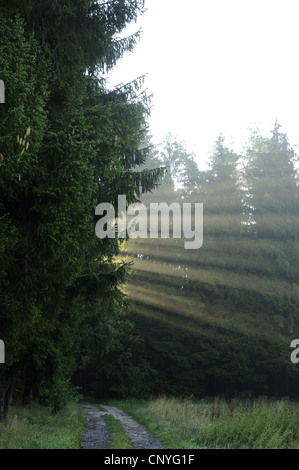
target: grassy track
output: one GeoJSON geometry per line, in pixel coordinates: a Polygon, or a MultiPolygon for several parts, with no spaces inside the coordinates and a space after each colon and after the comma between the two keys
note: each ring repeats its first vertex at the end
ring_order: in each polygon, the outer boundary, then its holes
{"type": "MultiPolygon", "coordinates": [[[[134,448],[132,444],[131,438],[125,432],[120,422],[116,418],[106,413],[103,417],[105,421],[107,427],[110,433],[111,449],[132,449],[134,448]]],[[[101,411],[106,412],[106,410],[100,406],[86,401],[87,404],[94,406],[101,411]]]]}

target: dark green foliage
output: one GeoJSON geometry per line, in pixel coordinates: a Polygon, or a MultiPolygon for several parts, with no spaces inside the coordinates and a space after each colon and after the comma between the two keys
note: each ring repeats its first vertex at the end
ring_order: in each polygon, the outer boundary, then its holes
{"type": "MultiPolygon", "coordinates": [[[[1,236],[0,253],[0,335],[6,345],[6,365],[1,367],[1,418],[7,414],[11,379],[17,373],[25,402],[35,398],[57,410],[64,401],[65,384],[76,368],[91,333],[104,336],[105,322],[125,313],[127,301],[120,288],[127,278],[128,265],[115,261],[120,246],[117,239],[97,239],[94,232],[95,208],[102,201],[116,204],[118,194],[126,194],[128,203],[137,201],[141,186],[145,192],[155,187],[162,173],[160,169],[139,171],[138,167],[145,163],[147,151],[141,149],[149,107],[147,95],[141,90],[142,78],[115,90],[106,90],[104,81],[95,75],[112,67],[125,51],[130,51],[138,36],[118,41],[115,36],[144,9],[142,1],[98,2],[79,0],[75,2],[45,0],[41,2],[0,2],[1,19],[0,32],[0,76],[6,84],[6,103],[0,107],[0,229],[1,236]]],[[[106,349],[100,342],[98,355],[106,349]]]]}
{"type": "Polygon", "coordinates": [[[151,382],[155,372],[144,359],[140,352],[140,348],[141,338],[136,335],[133,322],[125,319],[104,321],[98,331],[88,338],[88,343],[85,348],[89,355],[83,356],[76,373],[74,379],[82,388],[86,394],[97,397],[108,398],[112,396],[120,398],[137,397],[148,397],[151,390],[151,382]]]}

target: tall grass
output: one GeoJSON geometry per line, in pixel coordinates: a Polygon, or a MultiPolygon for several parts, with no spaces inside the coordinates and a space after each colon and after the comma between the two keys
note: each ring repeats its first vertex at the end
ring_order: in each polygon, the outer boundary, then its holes
{"type": "Polygon", "coordinates": [[[268,449],[299,448],[299,404],[286,399],[282,400],[274,400],[263,398],[248,400],[235,399],[228,401],[221,398],[210,400],[195,402],[191,400],[182,400],[162,397],[152,401],[148,405],[148,412],[169,428],[171,434],[175,435],[178,443],[184,448],[258,448],[268,449]]]}
{"type": "Polygon", "coordinates": [[[197,401],[190,399],[181,399],[162,397],[146,402],[114,402],[114,406],[118,406],[146,426],[148,430],[161,439],[169,449],[277,449],[299,448],[299,403],[286,399],[278,400],[265,398],[225,400],[219,397],[197,401]]]}
{"type": "Polygon", "coordinates": [[[80,448],[80,444],[85,430],[85,416],[75,403],[69,403],[66,408],[56,414],[52,414],[49,408],[33,405],[29,407],[13,407],[11,414],[6,422],[0,424],[0,449],[67,449],[80,448]]]}

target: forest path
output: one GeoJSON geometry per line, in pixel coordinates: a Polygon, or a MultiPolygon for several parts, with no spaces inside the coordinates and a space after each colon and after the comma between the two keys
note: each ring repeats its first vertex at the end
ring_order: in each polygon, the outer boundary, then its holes
{"type": "Polygon", "coordinates": [[[109,433],[104,419],[104,415],[109,414],[118,420],[119,420],[125,431],[130,437],[133,445],[135,449],[166,449],[166,447],[140,424],[121,410],[115,407],[100,404],[98,405],[106,411],[101,411],[93,406],[87,405],[80,405],[87,418],[87,428],[81,445],[81,449],[110,449],[110,444],[109,433]]]}

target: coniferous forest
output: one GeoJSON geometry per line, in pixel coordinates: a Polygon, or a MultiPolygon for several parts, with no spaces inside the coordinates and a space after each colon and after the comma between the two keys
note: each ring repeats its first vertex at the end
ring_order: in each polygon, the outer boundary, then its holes
{"type": "Polygon", "coordinates": [[[5,363],[0,365],[0,421],[6,418],[13,402],[28,404],[34,401],[60,411],[76,387],[84,394],[98,398],[147,398],[164,394],[179,397],[194,396],[254,397],[259,396],[298,398],[299,365],[291,361],[291,342],[298,337],[299,305],[299,188],[297,156],[279,122],[274,122],[270,136],[253,129],[244,150],[238,154],[220,134],[210,154],[208,170],[201,170],[184,142],[168,134],[160,146],[152,145],[147,123],[152,101],[143,88],[143,77],[110,90],[104,77],[124,54],[133,50],[140,33],[117,40],[125,27],[145,12],[144,0],[53,0],[4,2],[0,0],[0,79],[5,83],[5,102],[0,105],[0,339],[5,343],[5,363]],[[169,237],[121,239],[116,229],[115,237],[97,238],[94,227],[101,217],[94,212],[99,203],[109,203],[118,210],[119,195],[126,195],[127,205],[140,202],[148,207],[153,203],[203,203],[203,245],[198,249],[185,249],[183,238],[175,237],[170,229],[169,237]]]}

